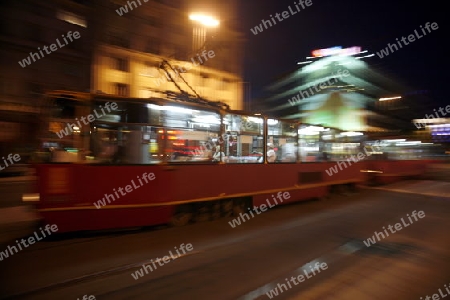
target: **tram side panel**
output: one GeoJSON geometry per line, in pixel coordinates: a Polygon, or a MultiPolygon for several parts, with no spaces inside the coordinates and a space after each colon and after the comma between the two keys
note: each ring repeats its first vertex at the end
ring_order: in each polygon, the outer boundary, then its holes
{"type": "Polygon", "coordinates": [[[208,165],[137,165],[131,166],[72,164],[50,164],[38,166],[40,200],[38,204],[39,211],[47,223],[57,224],[60,232],[144,226],[169,223],[176,206],[181,204],[202,201],[206,202],[230,198],[252,197],[254,205],[258,206],[265,203],[279,192],[289,192],[290,198],[284,200],[281,204],[326,196],[330,186],[361,181],[360,163],[342,170],[329,177],[326,172],[334,163],[308,163],[306,164],[230,164],[208,165]],[[149,179],[150,174],[154,174],[154,180],[149,179]],[[147,183],[142,177],[146,173],[147,183]]]}
{"type": "Polygon", "coordinates": [[[291,198],[283,200],[283,204],[315,198],[324,197],[329,191],[329,187],[335,185],[359,183],[365,180],[365,175],[359,171],[365,167],[365,163],[360,162],[341,170],[329,177],[326,170],[335,167],[336,163],[277,164],[232,164],[210,165],[185,165],[173,166],[173,190],[174,201],[187,201],[198,200],[211,201],[229,198],[252,196],[254,205],[264,204],[268,197],[279,192],[290,192],[291,198]]]}
{"type": "Polygon", "coordinates": [[[174,176],[173,178],[176,189],[174,192],[175,200],[189,200],[201,198],[216,198],[218,199],[230,197],[249,196],[266,191],[276,191],[285,189],[291,187],[295,184],[295,169],[299,167],[295,165],[259,164],[221,164],[219,165],[191,165],[175,166],[174,176]]]}
{"type": "MultiPolygon", "coordinates": [[[[266,197],[276,193],[289,191],[291,194],[295,194],[299,188],[298,183],[299,173],[305,171],[305,169],[316,169],[318,173],[322,172],[320,165],[314,164],[309,165],[293,164],[222,164],[218,165],[182,165],[173,167],[174,201],[184,201],[189,202],[195,200],[213,201],[230,198],[249,197],[253,197],[253,204],[258,205],[259,202],[265,202],[266,197]]],[[[313,196],[322,192],[318,191],[323,189],[321,179],[318,179],[314,188],[315,192],[311,194],[313,196]]],[[[292,197],[284,202],[298,201],[308,197],[304,191],[297,197],[292,197]]]]}
{"type": "Polygon", "coordinates": [[[381,184],[387,184],[399,181],[400,179],[415,177],[423,175],[426,171],[427,161],[425,160],[374,160],[369,162],[368,169],[373,171],[373,177],[374,183],[381,184]]]}
{"type": "Polygon", "coordinates": [[[331,185],[335,185],[358,184],[363,183],[368,180],[366,174],[362,171],[367,168],[367,161],[360,161],[356,163],[350,160],[351,161],[342,161],[330,162],[324,163],[324,181],[331,185]]]}
{"type": "MultiPolygon", "coordinates": [[[[360,171],[366,167],[366,162],[360,162],[350,165],[349,163],[345,169],[345,167],[339,168],[336,162],[319,163],[311,163],[297,164],[295,169],[290,172],[290,184],[287,188],[291,194],[291,198],[283,203],[295,202],[315,198],[320,198],[329,194],[333,186],[364,183],[367,179],[365,174],[360,171]],[[331,172],[330,169],[335,169],[337,167],[337,172],[331,172]]],[[[260,203],[263,204],[270,195],[262,195],[254,198],[256,203],[260,203]]]]}
{"type": "Polygon", "coordinates": [[[163,166],[115,166],[76,164],[50,164],[39,166],[39,188],[41,196],[38,206],[39,211],[46,222],[57,224],[60,232],[84,230],[93,230],[152,225],[168,223],[172,214],[173,207],[161,204],[167,202],[172,198],[170,185],[170,173],[162,171],[163,166]],[[146,173],[147,182],[141,177],[146,173]],[[155,175],[154,179],[150,181],[151,174],[155,175]]]}

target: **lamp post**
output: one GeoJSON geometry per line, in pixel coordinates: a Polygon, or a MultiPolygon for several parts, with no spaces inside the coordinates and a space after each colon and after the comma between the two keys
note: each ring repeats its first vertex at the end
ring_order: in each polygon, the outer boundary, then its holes
{"type": "Polygon", "coordinates": [[[193,38],[192,47],[193,51],[197,51],[205,44],[206,38],[207,28],[215,28],[219,26],[220,22],[216,19],[214,17],[198,13],[194,13],[189,16],[190,20],[195,22],[193,29],[193,38]]]}

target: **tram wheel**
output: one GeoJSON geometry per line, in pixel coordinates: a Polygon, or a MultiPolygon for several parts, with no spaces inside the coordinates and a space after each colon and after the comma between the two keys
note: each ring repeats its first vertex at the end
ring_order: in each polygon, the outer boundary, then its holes
{"type": "Polygon", "coordinates": [[[221,216],[221,205],[219,201],[216,201],[212,202],[210,207],[211,211],[211,220],[215,220],[220,218],[221,216]]]}
{"type": "Polygon", "coordinates": [[[175,208],[175,211],[171,219],[170,224],[175,227],[184,226],[190,223],[193,218],[194,213],[191,205],[180,205],[175,208]]]}
{"type": "Polygon", "coordinates": [[[247,211],[247,207],[248,207],[246,199],[235,199],[233,205],[233,216],[237,217],[241,213],[246,213],[247,211]]]}
{"type": "Polygon", "coordinates": [[[206,202],[200,202],[195,204],[195,222],[205,222],[210,220],[211,215],[210,210],[211,204],[206,202]]]}
{"type": "Polygon", "coordinates": [[[229,199],[227,199],[221,201],[221,208],[222,216],[225,217],[229,217],[233,216],[233,200],[229,199]]]}
{"type": "Polygon", "coordinates": [[[349,183],[348,186],[349,193],[352,195],[358,194],[358,187],[356,183],[349,183]]]}

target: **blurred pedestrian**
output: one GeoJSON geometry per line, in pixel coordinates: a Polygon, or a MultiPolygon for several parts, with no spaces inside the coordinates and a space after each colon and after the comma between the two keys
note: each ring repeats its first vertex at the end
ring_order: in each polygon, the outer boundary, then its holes
{"type": "Polygon", "coordinates": [[[267,154],[267,160],[270,164],[271,163],[275,162],[277,157],[276,153],[274,149],[274,145],[272,143],[268,143],[267,145],[268,149],[267,154]]]}

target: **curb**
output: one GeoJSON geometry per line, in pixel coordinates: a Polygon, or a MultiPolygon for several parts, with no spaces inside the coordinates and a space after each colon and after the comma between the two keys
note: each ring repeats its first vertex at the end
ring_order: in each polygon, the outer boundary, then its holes
{"type": "Polygon", "coordinates": [[[4,177],[0,177],[0,185],[1,183],[16,182],[24,182],[35,181],[37,180],[37,176],[31,175],[27,176],[18,176],[4,177]]]}

